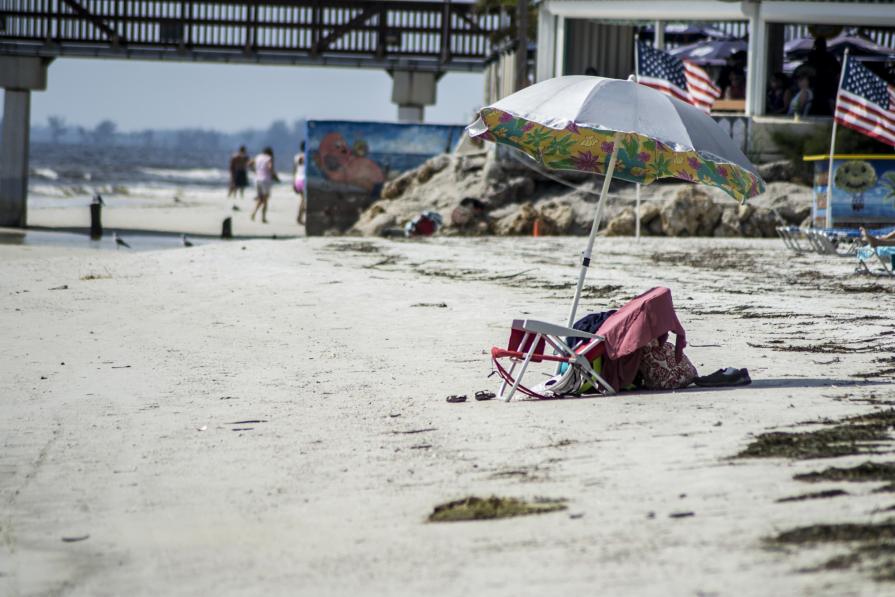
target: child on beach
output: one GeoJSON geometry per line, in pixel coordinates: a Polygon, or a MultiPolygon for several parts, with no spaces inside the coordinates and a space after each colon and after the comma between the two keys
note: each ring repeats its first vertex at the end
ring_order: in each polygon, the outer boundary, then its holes
{"type": "Polygon", "coordinates": [[[267,223],[266,216],[268,202],[272,187],[273,182],[279,182],[275,168],[273,151],[271,147],[266,147],[263,151],[249,162],[249,166],[253,168],[255,173],[257,197],[255,206],[250,219],[254,221],[256,214],[260,207],[262,214],[262,223],[267,223]]]}

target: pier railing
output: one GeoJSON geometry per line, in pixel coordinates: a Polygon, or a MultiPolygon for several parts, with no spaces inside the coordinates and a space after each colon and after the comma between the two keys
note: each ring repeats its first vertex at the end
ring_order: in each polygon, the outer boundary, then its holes
{"type": "Polygon", "coordinates": [[[413,1],[270,0],[244,1],[86,0],[6,0],[0,3],[0,53],[50,57],[67,55],[76,56],[279,63],[322,63],[381,66],[409,63],[416,67],[437,70],[480,70],[491,49],[490,36],[499,27],[499,15],[477,14],[469,3],[413,1]]]}

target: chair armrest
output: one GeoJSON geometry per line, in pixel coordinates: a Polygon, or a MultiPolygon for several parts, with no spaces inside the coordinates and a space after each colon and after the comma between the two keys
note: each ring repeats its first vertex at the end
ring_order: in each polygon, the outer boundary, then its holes
{"type": "Polygon", "coordinates": [[[555,336],[567,336],[571,337],[592,339],[598,337],[598,335],[567,327],[536,320],[513,320],[512,328],[532,333],[538,333],[547,334],[555,336]]]}

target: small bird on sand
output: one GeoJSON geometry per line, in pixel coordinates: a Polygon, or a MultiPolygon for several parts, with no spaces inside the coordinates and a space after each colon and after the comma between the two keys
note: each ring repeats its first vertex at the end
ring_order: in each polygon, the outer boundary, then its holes
{"type": "Polygon", "coordinates": [[[181,235],[181,237],[182,243],[184,247],[192,247],[195,245],[185,236],[187,235],[181,235]]]}
{"type": "Polygon", "coordinates": [[[113,239],[116,244],[116,248],[123,246],[129,249],[131,248],[129,244],[122,239],[118,234],[113,232],[113,239]]]}

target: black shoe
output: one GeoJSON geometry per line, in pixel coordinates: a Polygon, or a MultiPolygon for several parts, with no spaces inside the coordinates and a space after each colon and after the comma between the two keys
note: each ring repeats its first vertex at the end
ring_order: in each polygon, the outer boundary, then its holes
{"type": "Polygon", "coordinates": [[[751,383],[751,378],[749,377],[747,369],[736,369],[728,366],[728,368],[719,370],[707,376],[697,377],[694,381],[695,385],[702,387],[725,387],[732,386],[747,385],[751,383]]]}

